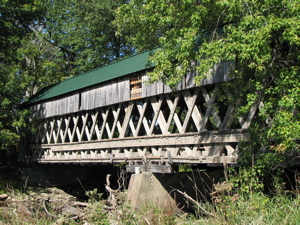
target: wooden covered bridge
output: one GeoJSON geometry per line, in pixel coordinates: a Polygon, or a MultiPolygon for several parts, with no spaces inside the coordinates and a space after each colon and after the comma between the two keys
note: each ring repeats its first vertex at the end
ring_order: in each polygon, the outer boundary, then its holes
{"type": "Polygon", "coordinates": [[[211,76],[202,81],[201,85],[196,86],[194,80],[194,73],[188,73],[174,91],[161,82],[149,83],[147,73],[154,67],[148,62],[149,52],[145,52],[116,62],[81,75],[73,77],[38,93],[28,103],[34,111],[39,125],[35,145],[37,156],[36,160],[40,163],[117,163],[126,163],[128,170],[132,171],[136,166],[158,172],[171,172],[172,165],[185,164],[212,164],[235,163],[237,159],[238,143],[247,139],[247,129],[253,116],[254,112],[249,113],[248,117],[236,119],[232,117],[234,108],[232,104],[225,104],[216,97],[215,92],[221,84],[228,81],[228,64],[223,63],[215,66],[212,70],[211,76]]]}

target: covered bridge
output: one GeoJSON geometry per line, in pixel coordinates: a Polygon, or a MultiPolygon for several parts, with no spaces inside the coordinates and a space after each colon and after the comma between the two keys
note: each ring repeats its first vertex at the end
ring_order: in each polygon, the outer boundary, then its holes
{"type": "Polygon", "coordinates": [[[36,160],[40,163],[126,163],[128,170],[132,171],[136,166],[159,172],[170,172],[173,165],[186,163],[191,164],[212,164],[235,163],[237,158],[238,143],[248,138],[246,132],[254,113],[249,113],[248,118],[232,118],[234,108],[232,104],[226,105],[226,95],[222,101],[215,96],[216,91],[221,84],[228,81],[229,67],[226,63],[219,64],[214,67],[210,76],[201,82],[201,85],[196,86],[194,80],[195,73],[188,73],[174,90],[161,82],[149,83],[147,74],[153,67],[148,60],[150,52],[145,52],[96,69],[90,72],[73,77],[37,93],[27,104],[33,109],[35,117],[40,121],[35,145],[37,156],[36,160]]]}

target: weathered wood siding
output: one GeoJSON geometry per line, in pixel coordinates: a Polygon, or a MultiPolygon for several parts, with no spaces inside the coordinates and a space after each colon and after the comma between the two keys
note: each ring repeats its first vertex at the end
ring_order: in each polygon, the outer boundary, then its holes
{"type": "MultiPolygon", "coordinates": [[[[223,63],[219,64],[216,64],[212,70],[211,68],[210,74],[207,78],[202,80],[200,86],[202,86],[217,83],[228,81],[230,80],[229,74],[230,68],[230,64],[228,63],[223,63]]],[[[158,82],[150,83],[148,77],[145,73],[142,78],[143,85],[142,88],[142,97],[148,97],[160,94],[170,93],[172,90],[170,87],[164,84],[160,81],[158,82]]],[[[184,90],[190,88],[194,87],[196,86],[195,82],[195,78],[194,78],[196,74],[195,72],[191,72],[186,75],[183,79],[177,86],[175,90],[176,91],[184,90]]]]}
{"type": "Polygon", "coordinates": [[[81,105],[80,110],[88,110],[104,106],[113,104],[130,100],[130,93],[129,80],[127,79],[123,79],[121,80],[115,80],[109,83],[105,84],[103,84],[100,86],[86,90],[81,93],[81,105]]]}
{"type": "MultiPolygon", "coordinates": [[[[39,116],[45,118],[60,115],[71,113],[84,110],[89,110],[122,102],[129,101],[130,99],[130,79],[131,75],[120,79],[113,80],[109,82],[103,83],[98,86],[87,89],[67,97],[64,97],[46,102],[34,106],[34,110],[37,111],[39,116]]],[[[169,93],[173,90],[168,86],[162,83],[161,81],[152,83],[149,82],[149,78],[145,71],[142,77],[142,89],[141,98],[169,93]]],[[[209,76],[201,82],[200,86],[212,84],[227,81],[230,79],[228,75],[230,70],[230,63],[222,63],[214,66],[214,67],[211,71],[209,76]]],[[[185,90],[186,89],[196,87],[194,78],[196,74],[191,72],[184,77],[182,81],[178,85],[175,91],[185,90]]]]}
{"type": "Polygon", "coordinates": [[[33,109],[37,116],[43,118],[66,114],[76,112],[79,110],[79,93],[77,93],[70,96],[64,97],[54,100],[38,104],[33,106],[33,109]]]}

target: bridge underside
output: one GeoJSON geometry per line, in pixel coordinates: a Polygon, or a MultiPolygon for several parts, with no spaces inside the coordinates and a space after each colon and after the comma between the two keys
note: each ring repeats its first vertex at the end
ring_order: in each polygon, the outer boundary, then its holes
{"type": "Polygon", "coordinates": [[[216,98],[217,85],[203,87],[199,87],[179,92],[141,99],[85,111],[44,119],[39,128],[36,145],[36,160],[40,163],[126,163],[131,172],[135,167],[160,171],[170,172],[171,165],[188,163],[189,164],[213,164],[236,163],[239,142],[248,140],[246,131],[254,114],[254,109],[244,118],[234,118],[235,103],[229,103],[225,96],[220,100],[216,98]]]}

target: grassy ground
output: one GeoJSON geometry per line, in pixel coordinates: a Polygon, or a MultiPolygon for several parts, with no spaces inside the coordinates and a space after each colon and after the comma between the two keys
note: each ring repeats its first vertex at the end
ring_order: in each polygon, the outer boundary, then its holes
{"type": "Polygon", "coordinates": [[[213,203],[202,203],[195,207],[195,213],[191,214],[180,212],[175,215],[171,215],[153,207],[138,210],[133,210],[125,204],[125,193],[119,193],[119,204],[113,210],[109,208],[106,200],[99,200],[100,195],[95,191],[89,193],[90,198],[88,202],[83,202],[78,205],[78,200],[72,196],[56,188],[27,187],[26,181],[22,180],[11,179],[14,175],[6,173],[7,176],[0,177],[0,194],[8,194],[8,199],[0,201],[0,225],[4,224],[13,225],[32,225],[30,224],[43,225],[49,224],[58,225],[90,225],[94,224],[101,225],[171,225],[179,224],[184,225],[232,225],[236,224],[241,225],[295,225],[300,224],[300,198],[299,194],[282,192],[270,197],[258,192],[254,192],[246,195],[238,194],[222,194],[217,196],[213,203]]]}
{"type": "MultiPolygon", "coordinates": [[[[51,204],[47,203],[46,209],[41,200],[45,190],[36,190],[32,189],[26,192],[22,192],[11,189],[7,190],[2,191],[8,193],[10,199],[0,203],[0,224],[23,225],[35,224],[39,225],[50,224],[62,225],[73,224],[90,225],[95,224],[104,225],[115,224],[129,225],[133,224],[140,225],[173,225],[177,224],[196,225],[229,225],[234,224],[243,225],[247,225],[251,224],[256,225],[270,224],[277,225],[300,225],[300,197],[289,197],[283,194],[273,197],[269,197],[259,193],[256,193],[246,197],[240,196],[223,196],[220,202],[213,204],[209,203],[203,204],[196,214],[179,213],[176,215],[169,215],[158,209],[154,208],[143,209],[138,212],[131,209],[124,203],[120,205],[114,210],[107,210],[105,200],[89,201],[86,207],[82,208],[74,214],[66,214],[58,207],[53,206],[54,199],[50,200],[51,204]],[[202,212],[205,208],[205,213],[202,212]]],[[[62,202],[72,205],[72,203],[68,201],[66,197],[62,202]]]]}

